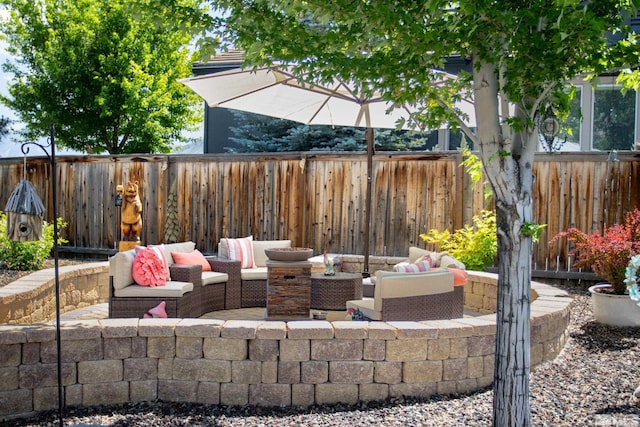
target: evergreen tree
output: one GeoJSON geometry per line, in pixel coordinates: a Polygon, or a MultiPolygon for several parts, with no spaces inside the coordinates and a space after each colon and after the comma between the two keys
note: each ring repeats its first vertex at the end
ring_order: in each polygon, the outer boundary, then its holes
{"type": "Polygon", "coordinates": [[[9,133],[11,129],[10,126],[12,122],[9,118],[4,116],[0,116],[0,140],[4,139],[9,133]]]}
{"type": "MultiPolygon", "coordinates": [[[[237,125],[230,128],[232,136],[230,140],[238,146],[226,149],[233,152],[278,152],[301,151],[366,151],[365,129],[361,128],[338,126],[334,127],[317,125],[311,126],[296,122],[249,113],[231,110],[237,125]]],[[[404,151],[418,149],[424,147],[430,134],[424,132],[382,129],[375,129],[375,149],[381,151],[404,151]]]]}

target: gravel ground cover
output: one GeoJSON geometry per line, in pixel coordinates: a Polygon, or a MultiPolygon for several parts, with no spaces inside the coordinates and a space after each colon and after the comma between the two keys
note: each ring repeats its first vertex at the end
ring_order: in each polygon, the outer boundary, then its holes
{"type": "MultiPolygon", "coordinates": [[[[581,288],[567,288],[575,299],[570,326],[570,338],[562,353],[553,361],[545,363],[531,373],[531,421],[533,426],[640,426],[640,401],[633,393],[640,384],[640,328],[613,328],[594,323],[587,291],[581,288]]],[[[66,408],[65,425],[72,426],[463,426],[490,426],[492,418],[492,391],[488,389],[468,395],[448,396],[433,396],[429,401],[401,398],[367,404],[349,405],[316,406],[309,408],[270,408],[210,406],[187,403],[155,402],[85,408],[66,408]]],[[[48,412],[27,420],[12,420],[8,426],[56,426],[56,412],[48,412]]]]}

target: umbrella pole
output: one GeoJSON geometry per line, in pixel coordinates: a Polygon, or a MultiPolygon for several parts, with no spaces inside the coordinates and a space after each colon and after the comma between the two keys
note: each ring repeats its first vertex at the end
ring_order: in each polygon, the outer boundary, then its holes
{"type": "Polygon", "coordinates": [[[372,164],[374,152],[374,132],[373,128],[367,127],[365,133],[366,133],[367,147],[367,171],[366,194],[366,205],[364,231],[364,258],[363,277],[370,277],[369,267],[369,263],[370,239],[371,241],[370,231],[372,200],[372,164]]]}

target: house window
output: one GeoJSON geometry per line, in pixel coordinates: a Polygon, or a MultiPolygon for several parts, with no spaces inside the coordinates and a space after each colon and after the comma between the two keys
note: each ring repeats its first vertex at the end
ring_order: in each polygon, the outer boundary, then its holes
{"type": "Polygon", "coordinates": [[[605,151],[612,150],[633,150],[635,138],[636,106],[636,91],[627,91],[623,96],[620,86],[614,85],[600,85],[594,90],[593,101],[593,126],[592,149],[605,151]]]}
{"type": "Polygon", "coordinates": [[[566,141],[560,149],[560,151],[581,151],[581,138],[582,134],[581,130],[583,119],[582,121],[581,107],[583,96],[582,97],[583,92],[582,87],[576,87],[576,93],[574,98],[570,102],[570,110],[567,118],[562,123],[562,129],[558,137],[564,139],[566,136],[566,141]]]}
{"type": "Polygon", "coordinates": [[[462,130],[450,130],[449,137],[449,143],[448,150],[461,150],[463,145],[463,140],[467,145],[467,146],[471,145],[468,139],[462,130]]]}

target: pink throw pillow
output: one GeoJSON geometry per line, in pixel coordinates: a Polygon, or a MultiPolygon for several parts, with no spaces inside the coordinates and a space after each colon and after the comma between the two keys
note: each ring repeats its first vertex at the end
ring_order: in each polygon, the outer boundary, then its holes
{"type": "Polygon", "coordinates": [[[253,238],[251,235],[247,237],[234,239],[226,238],[223,239],[226,241],[229,253],[228,254],[229,259],[238,260],[241,262],[241,268],[254,268],[255,265],[252,242],[253,238]]]}
{"type": "Polygon", "coordinates": [[[142,317],[146,319],[149,318],[167,318],[166,310],[165,309],[166,303],[167,302],[163,301],[161,303],[151,309],[146,313],[142,317]]]}
{"type": "Polygon", "coordinates": [[[171,252],[171,256],[176,264],[195,265],[202,265],[202,271],[211,271],[211,267],[209,263],[204,256],[198,249],[193,249],[195,250],[189,253],[179,252],[171,252]]]}
{"type": "Polygon", "coordinates": [[[148,247],[144,248],[136,249],[136,255],[133,262],[132,271],[132,276],[134,280],[138,285],[154,287],[159,286],[164,286],[166,282],[170,277],[167,263],[162,249],[155,247],[148,247]]]}

